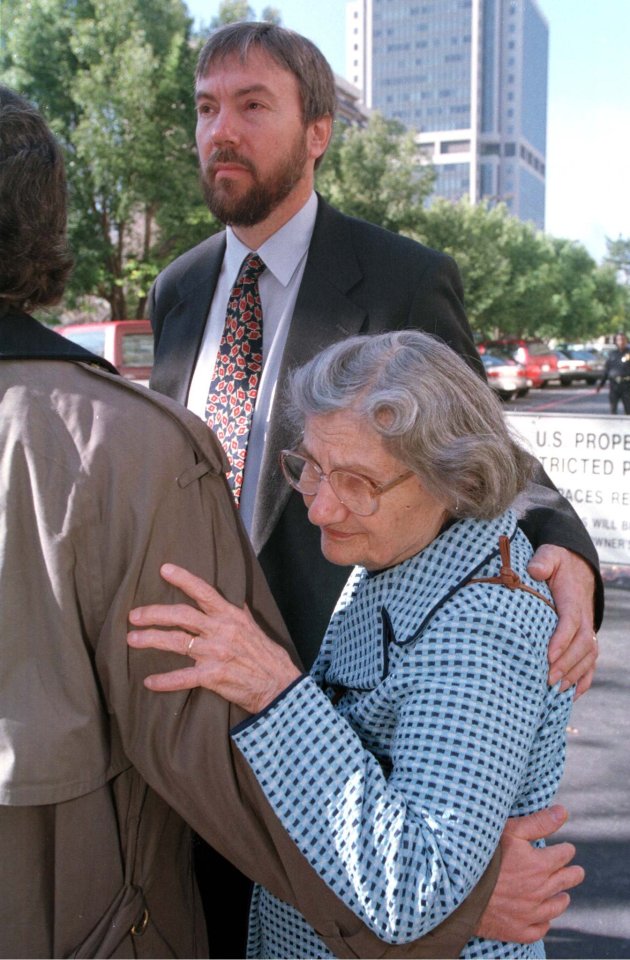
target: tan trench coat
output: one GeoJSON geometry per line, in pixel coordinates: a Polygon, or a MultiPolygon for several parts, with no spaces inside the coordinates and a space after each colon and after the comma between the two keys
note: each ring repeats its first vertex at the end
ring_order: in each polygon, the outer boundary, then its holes
{"type": "Polygon", "coordinates": [[[189,831],[182,818],[246,874],[298,908],[338,956],[455,956],[469,936],[494,884],[497,862],[461,909],[424,942],[396,948],[380,943],[325,887],[283,831],[227,732],[244,714],[205,690],[157,695],[143,688],[144,675],[182,665],[184,658],[126,647],[127,611],[141,603],[176,600],[178,593],[159,578],[159,565],[166,560],[182,564],[214,584],[233,603],[247,602],[270,634],[288,646],[281,621],[233,508],[223,476],[223,455],[206,426],[175,403],[94,368],[64,361],[12,360],[5,355],[0,363],[0,634],[2,646],[0,680],[0,956],[196,957],[206,955],[205,931],[191,866],[189,831]]]}

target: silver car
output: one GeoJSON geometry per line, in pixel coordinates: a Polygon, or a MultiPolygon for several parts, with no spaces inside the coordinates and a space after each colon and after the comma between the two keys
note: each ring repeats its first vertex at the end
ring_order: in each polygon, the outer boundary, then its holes
{"type": "Polygon", "coordinates": [[[531,385],[531,381],[527,378],[524,367],[516,361],[506,356],[500,356],[492,353],[484,352],[481,356],[486,372],[489,386],[497,393],[502,400],[509,401],[516,396],[521,397],[526,396],[531,385]]]}
{"type": "Polygon", "coordinates": [[[574,380],[594,384],[602,377],[605,363],[605,357],[587,349],[565,347],[556,351],[558,358],[558,369],[560,373],[560,378],[562,386],[569,386],[574,380]]]}

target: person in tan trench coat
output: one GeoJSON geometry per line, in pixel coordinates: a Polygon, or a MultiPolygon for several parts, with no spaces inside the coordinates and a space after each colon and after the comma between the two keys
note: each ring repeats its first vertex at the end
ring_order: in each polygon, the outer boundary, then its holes
{"type": "MultiPolygon", "coordinates": [[[[159,597],[164,603],[183,599],[158,576],[163,560],[182,564],[210,582],[233,604],[247,603],[266,632],[293,650],[233,506],[224,478],[225,458],[210,430],[178,404],[122,380],[108,365],[38,324],[25,310],[54,302],[61,294],[71,262],[65,248],[65,183],[59,150],[38,112],[10,91],[0,86],[0,633],[2,648],[0,688],[0,957],[206,957],[206,932],[191,865],[190,826],[251,877],[300,910],[338,956],[455,956],[477,925],[496,880],[498,854],[478,888],[452,916],[422,941],[394,948],[377,940],[316,876],[281,827],[227,733],[245,714],[212,694],[200,690],[157,698],[142,686],[145,675],[177,667],[183,658],[128,650],[125,640],[128,610],[159,597]]],[[[554,893],[580,882],[581,868],[565,866],[573,851],[561,844],[545,872],[554,874],[554,893]]]]}

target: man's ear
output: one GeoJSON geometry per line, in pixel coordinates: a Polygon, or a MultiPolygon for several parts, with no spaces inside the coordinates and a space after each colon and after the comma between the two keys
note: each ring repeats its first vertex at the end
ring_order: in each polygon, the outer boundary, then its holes
{"type": "Polygon", "coordinates": [[[307,140],[309,156],[316,160],[323,155],[328,146],[332,134],[333,124],[333,119],[330,115],[326,115],[310,123],[307,129],[307,140]]]}

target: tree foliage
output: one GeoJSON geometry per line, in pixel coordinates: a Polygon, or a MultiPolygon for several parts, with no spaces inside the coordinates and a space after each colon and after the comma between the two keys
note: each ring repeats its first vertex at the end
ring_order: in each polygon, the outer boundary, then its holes
{"type": "MultiPolygon", "coordinates": [[[[242,21],[252,21],[256,20],[256,14],[254,10],[247,2],[247,0],[221,0],[219,7],[218,13],[210,22],[210,29],[215,29],[221,26],[242,21]]],[[[277,24],[281,24],[281,16],[278,9],[271,6],[266,6],[262,11],[261,20],[277,24]]]]}
{"type": "MultiPolygon", "coordinates": [[[[220,228],[205,206],[199,189],[192,87],[197,49],[204,36],[192,37],[192,21],[182,0],[0,0],[0,79],[38,105],[64,148],[70,193],[69,234],[76,264],[68,289],[68,302],[86,293],[108,301],[112,317],[142,316],[150,284],[164,264],[220,228]]],[[[212,27],[255,16],[251,7],[242,0],[223,0],[212,27]]],[[[278,22],[281,16],[275,7],[266,7],[262,18],[278,22]]]]}
{"type": "Polygon", "coordinates": [[[263,9],[261,17],[262,21],[273,23],[277,25],[281,25],[281,14],[278,8],[271,6],[267,6],[263,9]]]}
{"type": "Polygon", "coordinates": [[[630,238],[625,238],[620,236],[615,240],[607,239],[607,252],[606,261],[613,267],[622,283],[630,286],[630,238]]]}
{"type": "Polygon", "coordinates": [[[142,315],[149,284],[164,263],[214,229],[198,191],[191,90],[195,53],[189,42],[191,24],[183,0],[33,0],[15,6],[0,53],[3,80],[38,105],[65,148],[71,203],[68,231],[77,262],[69,292],[98,294],[109,302],[113,316],[142,315]]]}
{"type": "MultiPolygon", "coordinates": [[[[141,315],[150,283],[164,264],[220,227],[207,212],[198,185],[192,93],[196,44],[191,41],[191,23],[183,0],[0,0],[0,78],[39,105],[65,149],[71,198],[69,233],[77,261],[70,292],[96,294],[109,302],[113,317],[141,315]]],[[[412,133],[374,113],[364,129],[336,123],[334,138],[317,177],[318,190],[340,210],[414,237],[455,257],[462,271],[471,326],[482,335],[524,334],[575,340],[625,327],[630,313],[630,239],[609,240],[607,262],[599,267],[581,244],[545,235],[508,215],[506,208],[431,199],[434,169],[419,162],[412,133]]],[[[244,0],[223,0],[212,26],[255,17],[254,9],[244,0]]],[[[266,6],[262,18],[280,22],[278,9],[266,6]]]]}
{"type": "Polygon", "coordinates": [[[414,232],[415,238],[454,256],[463,275],[468,315],[473,329],[481,335],[494,337],[504,335],[555,337],[562,340],[578,340],[610,332],[618,325],[627,303],[624,291],[616,281],[611,266],[598,266],[582,244],[542,234],[531,225],[510,216],[503,204],[489,209],[484,204],[473,206],[464,200],[454,204],[440,197],[424,210],[414,232]]]}
{"type": "MultiPolygon", "coordinates": [[[[576,340],[614,331],[628,307],[628,297],[616,279],[614,266],[598,266],[582,244],[546,235],[509,214],[504,204],[492,207],[431,197],[434,180],[433,168],[419,165],[414,138],[399,125],[373,113],[365,129],[337,124],[333,140],[317,177],[317,188],[330,202],[345,213],[371,221],[393,231],[407,234],[454,257],[463,275],[467,310],[473,329],[481,336],[515,335],[553,337],[563,340],[576,340]]],[[[610,256],[617,256],[616,269],[630,262],[630,243],[611,246],[610,256]]]]}
{"type": "Polygon", "coordinates": [[[253,9],[247,2],[247,0],[221,0],[219,7],[218,14],[212,18],[210,25],[211,29],[215,29],[220,26],[243,21],[250,21],[255,19],[255,13],[253,9]]]}
{"type": "Polygon", "coordinates": [[[374,112],[365,128],[351,127],[339,121],[335,124],[335,133],[317,177],[317,188],[333,205],[345,213],[371,221],[395,232],[411,232],[422,215],[423,204],[433,188],[434,175],[431,166],[419,166],[413,135],[396,122],[384,119],[380,114],[374,112]]]}

